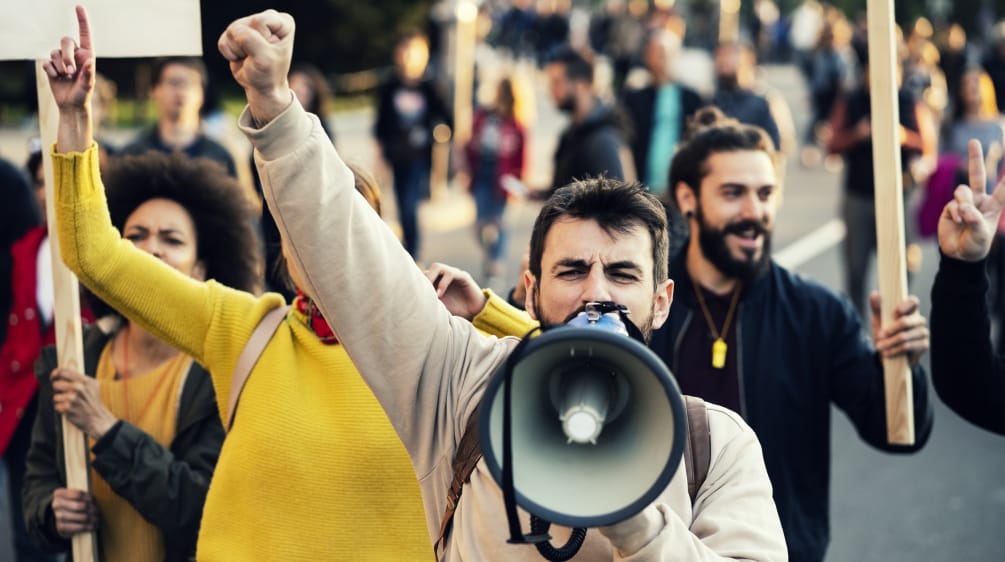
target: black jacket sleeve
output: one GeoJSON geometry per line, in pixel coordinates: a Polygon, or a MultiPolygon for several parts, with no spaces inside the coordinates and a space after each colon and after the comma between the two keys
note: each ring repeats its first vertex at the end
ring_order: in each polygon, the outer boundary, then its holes
{"type": "Polygon", "coordinates": [[[985,272],[986,262],[970,263],[942,256],[932,291],[931,328],[931,360],[933,385],[940,398],[954,411],[970,422],[990,431],[1005,435],[1005,359],[995,356],[990,337],[990,316],[986,299],[988,281],[985,272]]]}
{"type": "Polygon", "coordinates": [[[208,374],[199,367],[190,370],[181,399],[177,434],[169,449],[162,446],[149,435],[130,423],[121,421],[95,444],[93,467],[116,493],[131,503],[140,514],[164,532],[166,549],[181,554],[194,553],[202,511],[211,477],[225,434],[218,413],[214,394],[208,374]]]}
{"type": "Polygon", "coordinates": [[[915,444],[907,446],[890,444],[887,439],[886,408],[882,360],[863,330],[859,315],[846,298],[833,301],[828,317],[833,319],[831,371],[829,375],[830,394],[832,401],[846,413],[862,439],[877,449],[895,453],[910,453],[921,449],[930,437],[933,421],[933,410],[929,395],[926,373],[921,365],[911,368],[915,432],[915,444]]]}

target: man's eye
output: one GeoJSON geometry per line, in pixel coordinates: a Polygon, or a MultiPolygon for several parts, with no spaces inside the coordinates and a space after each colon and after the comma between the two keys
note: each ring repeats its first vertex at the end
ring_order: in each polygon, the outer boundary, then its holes
{"type": "Polygon", "coordinates": [[[562,271],[559,271],[557,275],[564,278],[574,277],[579,275],[582,273],[578,270],[566,270],[562,271]]]}

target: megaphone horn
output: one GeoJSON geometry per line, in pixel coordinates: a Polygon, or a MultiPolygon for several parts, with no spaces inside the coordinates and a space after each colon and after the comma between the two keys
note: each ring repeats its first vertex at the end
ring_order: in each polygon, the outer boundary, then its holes
{"type": "Polygon", "coordinates": [[[658,356],[639,342],[620,333],[591,324],[583,326],[561,326],[544,331],[539,337],[524,341],[491,380],[482,401],[479,425],[481,445],[489,470],[506,491],[504,472],[509,472],[516,503],[530,513],[551,522],[570,527],[592,527],[609,525],[633,516],[655,500],[668,485],[682,458],[687,435],[684,401],[669,370],[658,356]],[[512,396],[509,429],[512,463],[505,469],[504,398],[506,391],[512,396]]]}

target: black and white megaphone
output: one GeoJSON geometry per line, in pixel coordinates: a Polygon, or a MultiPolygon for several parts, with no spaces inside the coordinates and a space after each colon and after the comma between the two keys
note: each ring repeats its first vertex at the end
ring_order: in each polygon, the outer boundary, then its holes
{"type": "Polygon", "coordinates": [[[482,402],[479,424],[481,447],[490,472],[501,485],[507,505],[512,543],[545,542],[549,537],[542,533],[522,535],[513,502],[540,519],[574,528],[611,525],[637,514],[664,490],[679,467],[687,437],[685,405],[679,389],[664,362],[644,344],[628,336],[625,309],[613,303],[589,303],[581,314],[565,325],[547,329],[535,338],[525,338],[489,383],[482,402]]]}

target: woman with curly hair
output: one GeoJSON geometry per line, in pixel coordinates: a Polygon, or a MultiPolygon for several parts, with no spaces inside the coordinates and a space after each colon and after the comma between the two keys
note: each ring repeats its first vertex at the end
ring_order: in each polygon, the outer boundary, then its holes
{"type": "MultiPolygon", "coordinates": [[[[84,373],[57,367],[54,348],[44,351],[35,373],[41,384],[39,408],[28,453],[23,496],[27,527],[35,543],[49,551],[67,551],[72,534],[97,529],[104,560],[186,560],[194,553],[202,509],[224,436],[209,373],[178,347],[133,321],[124,321],[111,310],[102,322],[107,331],[94,327],[84,331],[84,373]],[[86,434],[92,456],[92,493],[66,489],[60,414],[86,434]]],[[[260,256],[251,224],[252,210],[238,183],[209,161],[157,153],[121,158],[105,175],[109,213],[104,215],[108,230],[123,235],[93,248],[103,257],[98,269],[114,275],[123,262],[116,256],[135,252],[143,269],[169,268],[191,284],[206,279],[251,291],[258,286],[260,256]]],[[[141,282],[134,288],[185,314],[184,305],[159,292],[157,284],[141,282]]],[[[55,163],[61,175],[68,172],[66,159],[55,163]]],[[[100,315],[107,310],[97,301],[91,308],[100,315]]],[[[97,169],[89,177],[97,182],[97,169]]]]}
{"type": "MultiPolygon", "coordinates": [[[[231,288],[215,280],[194,280],[123,243],[109,220],[92,137],[88,99],[92,93],[94,60],[88,44],[77,49],[65,39],[66,51],[54,53],[46,68],[60,112],[59,135],[54,154],[57,214],[63,259],[89,289],[151,333],[190,355],[210,372],[221,417],[227,421],[228,431],[206,500],[197,547],[198,560],[431,560],[433,554],[417,481],[409,457],[381,407],[309,296],[299,293],[287,311],[282,296],[272,293],[257,297],[243,287],[231,288]],[[257,327],[274,313],[281,315],[273,334],[262,343],[234,410],[228,401],[237,366],[257,327]]],[[[372,180],[357,172],[357,188],[373,203],[376,188],[372,180]]],[[[78,12],[83,27],[87,20],[78,12]]]]}

